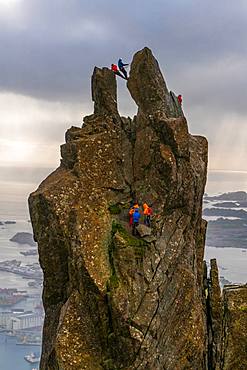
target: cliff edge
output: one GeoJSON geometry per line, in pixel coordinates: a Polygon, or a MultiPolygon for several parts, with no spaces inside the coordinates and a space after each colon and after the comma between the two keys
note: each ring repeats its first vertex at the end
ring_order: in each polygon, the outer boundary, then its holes
{"type": "Polygon", "coordinates": [[[117,105],[117,89],[115,74],[107,68],[95,68],[92,77],[92,98],[94,102],[94,114],[85,117],[82,128],[72,127],[66,132],[66,143],[61,146],[61,165],[30,195],[29,204],[35,239],[38,243],[40,260],[44,275],[43,298],[45,313],[41,370],[64,370],[87,369],[92,370],[147,369],[208,369],[209,353],[216,349],[208,338],[208,330],[214,330],[208,320],[210,305],[207,301],[208,282],[203,264],[206,224],[202,219],[202,203],[207,171],[207,142],[205,138],[189,134],[186,120],[174,94],[169,92],[156,60],[147,47],[134,55],[127,86],[138,107],[138,114],[132,119],[119,116],[117,105]],[[139,236],[133,236],[128,224],[128,208],[132,199],[152,204],[154,212],[151,229],[140,227],[139,236]]]}

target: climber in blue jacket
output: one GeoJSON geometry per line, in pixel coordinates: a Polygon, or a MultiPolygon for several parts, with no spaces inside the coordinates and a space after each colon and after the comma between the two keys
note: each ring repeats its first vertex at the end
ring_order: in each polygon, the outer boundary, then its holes
{"type": "Polygon", "coordinates": [[[118,66],[119,70],[123,73],[127,81],[128,78],[127,73],[127,72],[124,67],[129,65],[125,63],[124,64],[121,58],[118,60],[118,66]]]}
{"type": "Polygon", "coordinates": [[[137,230],[136,229],[139,224],[139,222],[141,215],[139,209],[140,208],[134,208],[133,218],[133,222],[132,226],[133,226],[132,230],[132,234],[135,235],[137,234],[137,230]]]}

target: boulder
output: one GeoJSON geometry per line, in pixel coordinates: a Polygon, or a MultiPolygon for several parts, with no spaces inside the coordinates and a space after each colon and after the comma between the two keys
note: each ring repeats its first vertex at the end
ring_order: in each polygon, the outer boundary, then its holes
{"type": "Polygon", "coordinates": [[[139,233],[140,237],[150,236],[152,232],[151,228],[145,225],[141,224],[140,223],[137,227],[138,235],[139,233]]]}

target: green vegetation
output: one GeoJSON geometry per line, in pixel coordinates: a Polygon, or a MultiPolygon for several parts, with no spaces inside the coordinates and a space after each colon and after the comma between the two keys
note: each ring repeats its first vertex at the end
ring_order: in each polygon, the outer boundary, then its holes
{"type": "Polygon", "coordinates": [[[112,359],[108,359],[104,361],[103,364],[103,368],[106,370],[117,370],[117,369],[114,364],[112,359]]]}
{"type": "Polygon", "coordinates": [[[141,239],[133,236],[129,234],[129,233],[121,223],[116,220],[113,220],[112,224],[111,241],[108,247],[109,259],[110,264],[111,268],[111,274],[110,278],[108,282],[108,286],[109,290],[118,288],[120,283],[118,278],[116,269],[114,261],[114,254],[116,246],[114,239],[114,235],[118,232],[118,233],[124,241],[126,245],[126,248],[131,248],[132,250],[133,258],[141,259],[144,255],[146,247],[147,247],[148,243],[141,239]]]}
{"type": "Polygon", "coordinates": [[[126,247],[133,247],[136,255],[137,257],[142,256],[144,255],[145,249],[148,244],[143,240],[139,238],[133,236],[129,234],[127,230],[124,227],[124,226],[115,220],[113,220],[112,227],[112,235],[113,237],[117,231],[126,243],[126,247]]]}
{"type": "Polygon", "coordinates": [[[109,206],[108,209],[110,213],[110,214],[117,215],[115,214],[120,214],[121,212],[121,208],[119,204],[113,204],[109,206]]]}
{"type": "Polygon", "coordinates": [[[239,310],[246,312],[245,311],[247,312],[247,306],[246,305],[241,305],[239,308],[239,310]]]}

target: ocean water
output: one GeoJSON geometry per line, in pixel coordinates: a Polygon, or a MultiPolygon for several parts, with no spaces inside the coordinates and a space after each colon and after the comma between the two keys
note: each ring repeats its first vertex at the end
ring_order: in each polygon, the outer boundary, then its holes
{"type": "Polygon", "coordinates": [[[241,190],[243,191],[247,191],[247,171],[222,171],[212,170],[208,171],[207,182],[205,192],[211,195],[216,195],[221,193],[237,191],[241,190]]]}
{"type": "Polygon", "coordinates": [[[247,250],[239,248],[222,248],[208,247],[206,246],[205,250],[205,254],[204,259],[209,263],[210,259],[215,258],[217,259],[217,261],[219,272],[219,276],[222,276],[229,281],[235,284],[243,284],[247,283],[247,250]]]}
{"type": "Polygon", "coordinates": [[[38,364],[30,364],[24,360],[24,356],[32,352],[38,355],[42,352],[40,351],[40,347],[36,346],[26,346],[16,345],[14,338],[8,337],[4,335],[0,334],[0,370],[31,370],[35,368],[38,369],[38,364]]]}
{"type": "Polygon", "coordinates": [[[35,183],[20,182],[14,181],[6,181],[0,180],[0,221],[7,220],[12,220],[24,222],[29,220],[28,203],[27,199],[29,194],[37,188],[37,184],[35,183]]]}

